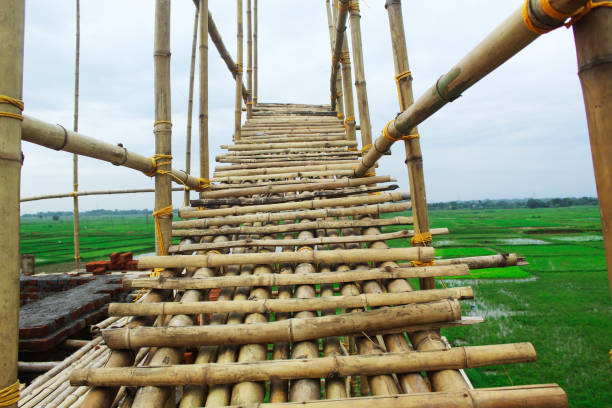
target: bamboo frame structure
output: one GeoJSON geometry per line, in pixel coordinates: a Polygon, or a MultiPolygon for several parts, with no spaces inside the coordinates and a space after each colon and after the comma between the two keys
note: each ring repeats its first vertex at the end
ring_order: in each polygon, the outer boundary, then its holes
{"type": "Polygon", "coordinates": [[[200,178],[207,179],[210,177],[209,153],[208,102],[208,34],[210,30],[210,25],[211,18],[208,12],[208,0],[199,0],[200,18],[200,30],[199,35],[200,39],[199,52],[199,138],[200,160],[200,178]]]}
{"type": "Polygon", "coordinates": [[[243,0],[237,0],[237,46],[236,69],[236,84],[235,107],[235,115],[234,140],[237,141],[241,139],[242,95],[243,58],[243,0]]]}
{"type": "Polygon", "coordinates": [[[609,225],[612,218],[612,187],[611,183],[612,171],[612,145],[609,140],[609,136],[612,129],[612,120],[609,114],[612,108],[609,98],[609,92],[612,87],[610,67],[606,56],[612,52],[612,38],[609,30],[612,19],[612,13],[610,9],[605,7],[600,7],[593,10],[574,25],[574,34],[576,46],[578,63],[578,72],[582,89],[586,112],[598,197],[600,201],[602,228],[608,271],[608,279],[612,295],[612,230],[609,225]]]}
{"type": "MultiPolygon", "coordinates": [[[[189,84],[187,115],[186,142],[186,166],[185,170],[189,175],[191,172],[191,156],[192,134],[193,108],[194,81],[195,75],[196,50],[198,39],[199,13],[200,7],[199,5],[195,8],[192,40],[191,57],[190,61],[189,84]]],[[[190,190],[186,189],[184,193],[184,203],[187,207],[189,203],[190,197],[190,190]]]]}
{"type": "Polygon", "coordinates": [[[246,14],[247,18],[247,89],[248,99],[246,103],[247,119],[251,119],[253,115],[252,111],[253,105],[253,44],[252,21],[252,13],[251,0],[247,0],[247,10],[246,14]]]}
{"type": "MultiPolygon", "coordinates": [[[[2,334],[0,338],[0,348],[2,355],[0,362],[0,390],[13,385],[17,380],[20,289],[19,284],[20,266],[19,233],[20,229],[19,208],[19,196],[22,160],[21,145],[21,130],[20,121],[14,117],[0,116],[0,134],[2,138],[0,145],[0,178],[2,186],[0,190],[0,224],[10,237],[0,248],[0,257],[5,261],[0,275],[4,283],[3,289],[0,293],[0,321],[2,325],[2,334]]],[[[25,4],[24,0],[8,0],[0,3],[0,18],[3,22],[0,27],[0,93],[16,100],[22,100],[23,67],[24,22],[25,4]]],[[[23,107],[18,104],[1,103],[0,110],[13,115],[20,115],[23,107]]],[[[6,406],[15,407],[15,403],[6,406]]]]}
{"type": "MultiPolygon", "coordinates": [[[[79,91],[80,69],[80,0],[76,0],[75,6],[76,16],[75,72],[74,95],[74,108],[73,131],[78,133],[79,109],[79,91]]],[[[78,195],[73,195],[73,231],[75,268],[78,270],[80,267],[80,251],[79,228],[79,204],[78,195]]],[[[78,191],[78,155],[73,153],[73,192],[78,191]]]]}

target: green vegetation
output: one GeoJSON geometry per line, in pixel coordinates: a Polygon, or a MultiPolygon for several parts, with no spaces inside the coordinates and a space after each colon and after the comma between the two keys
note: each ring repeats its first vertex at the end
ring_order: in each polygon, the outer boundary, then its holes
{"type": "Polygon", "coordinates": [[[444,280],[448,286],[470,285],[474,288],[476,299],[462,302],[465,315],[485,316],[485,322],[475,326],[445,330],[444,334],[454,346],[495,344],[527,341],[533,343],[538,353],[538,361],[534,363],[469,369],[467,372],[475,387],[486,387],[557,382],[567,392],[571,407],[612,407],[612,368],[609,352],[612,347],[612,307],[608,283],[598,206],[581,206],[577,207],[500,210],[462,210],[430,212],[432,227],[449,227],[451,235],[433,237],[437,255],[443,257],[484,255],[496,252],[516,252],[525,256],[530,265],[518,267],[473,271],[471,279],[444,280]]]}

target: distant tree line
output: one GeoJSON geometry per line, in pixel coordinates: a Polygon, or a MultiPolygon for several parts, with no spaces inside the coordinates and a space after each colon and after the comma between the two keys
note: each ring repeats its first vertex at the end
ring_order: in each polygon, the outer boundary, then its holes
{"type": "Polygon", "coordinates": [[[553,208],[586,205],[598,205],[598,199],[594,197],[565,197],[567,198],[527,199],[504,199],[494,200],[488,199],[482,200],[456,201],[433,203],[428,204],[429,210],[446,210],[469,209],[503,209],[526,208],[553,208]]]}
{"type": "MultiPolygon", "coordinates": [[[[113,216],[117,215],[119,216],[146,215],[150,215],[152,211],[148,209],[136,210],[116,210],[95,209],[97,210],[84,211],[80,212],[80,216],[113,216]]],[[[45,212],[40,212],[28,214],[24,214],[20,217],[25,218],[43,218],[50,217],[54,219],[59,219],[59,217],[66,216],[72,217],[73,213],[72,211],[47,211],[45,212]]]]}

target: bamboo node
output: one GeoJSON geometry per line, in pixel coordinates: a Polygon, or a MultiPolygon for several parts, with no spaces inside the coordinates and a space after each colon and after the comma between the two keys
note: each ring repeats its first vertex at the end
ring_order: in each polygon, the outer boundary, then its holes
{"type": "Polygon", "coordinates": [[[10,406],[18,402],[20,398],[20,384],[18,379],[15,383],[0,390],[0,407],[10,406]]]}
{"type": "MultiPolygon", "coordinates": [[[[25,110],[24,109],[24,102],[15,98],[10,97],[6,95],[0,95],[0,103],[12,105],[16,107],[21,111],[25,110]]],[[[23,121],[24,118],[23,115],[9,112],[0,111],[0,117],[7,117],[23,121]]]]}
{"type": "Polygon", "coordinates": [[[171,127],[173,126],[172,122],[168,120],[158,120],[154,122],[154,127],[160,124],[166,124],[170,126],[171,127]]]}

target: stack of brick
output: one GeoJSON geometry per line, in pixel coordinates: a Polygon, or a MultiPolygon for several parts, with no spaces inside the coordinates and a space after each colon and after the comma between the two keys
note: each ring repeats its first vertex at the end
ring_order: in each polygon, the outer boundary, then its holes
{"type": "Polygon", "coordinates": [[[110,261],[94,261],[86,263],[86,271],[94,274],[95,275],[101,275],[111,273],[108,271],[117,271],[138,270],[138,261],[133,259],[133,252],[126,252],[122,253],[116,252],[110,255],[110,261]]]}

